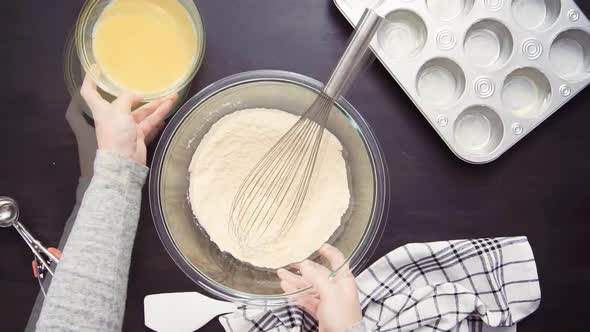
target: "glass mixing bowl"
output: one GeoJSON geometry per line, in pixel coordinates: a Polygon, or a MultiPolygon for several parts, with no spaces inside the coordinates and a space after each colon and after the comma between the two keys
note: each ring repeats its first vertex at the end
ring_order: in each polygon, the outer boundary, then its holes
{"type": "MultiPolygon", "coordinates": [[[[256,267],[238,260],[220,250],[199,225],[199,221],[193,215],[188,198],[189,180],[188,168],[192,157],[202,138],[214,123],[227,114],[249,108],[274,108],[300,115],[309,107],[323,86],[320,82],[299,74],[281,71],[253,71],[239,74],[223,79],[209,86],[187,101],[174,116],[164,131],[157,147],[151,167],[149,193],[151,209],[156,229],[165,248],[176,263],[192,280],[215,296],[231,301],[249,304],[270,306],[286,304],[288,298],[308,290],[286,295],[281,289],[279,280],[274,270],[256,267]]],[[[352,105],[342,98],[333,107],[326,126],[342,143],[348,172],[351,197],[349,207],[342,219],[341,225],[327,242],[343,252],[354,273],[359,271],[373,251],[379,240],[385,217],[387,176],[383,157],[375,136],[365,121],[352,105]]],[[[328,267],[327,262],[316,253],[309,258],[328,267]]]]}
{"type": "MultiPolygon", "coordinates": [[[[90,71],[91,66],[97,63],[94,53],[93,47],[94,29],[96,23],[103,11],[113,0],[87,0],[81,11],[76,24],[74,40],[78,57],[80,61],[84,72],[90,72],[99,87],[108,94],[115,96],[119,96],[123,89],[104,75],[97,74],[90,71]]],[[[193,21],[197,39],[197,53],[194,59],[189,73],[175,84],[164,90],[154,93],[142,95],[143,101],[147,102],[155,100],[173,93],[178,92],[186,88],[191,82],[201,65],[205,50],[205,33],[203,23],[199,12],[195,4],[192,0],[176,0],[184,7],[193,21]]]]}

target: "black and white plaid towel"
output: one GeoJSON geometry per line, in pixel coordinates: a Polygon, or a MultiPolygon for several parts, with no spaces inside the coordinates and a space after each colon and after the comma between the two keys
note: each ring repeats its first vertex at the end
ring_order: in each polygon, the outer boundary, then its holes
{"type": "MultiPolygon", "coordinates": [[[[526,237],[508,237],[468,240],[460,240],[406,245],[391,252],[376,262],[356,278],[359,288],[360,301],[366,326],[372,331],[427,331],[496,332],[516,331],[515,324],[536,310],[540,303],[541,298],[536,267],[532,251],[526,237]]],[[[317,321],[296,305],[267,310],[245,309],[219,318],[227,332],[248,331],[317,331],[317,321]]]]}

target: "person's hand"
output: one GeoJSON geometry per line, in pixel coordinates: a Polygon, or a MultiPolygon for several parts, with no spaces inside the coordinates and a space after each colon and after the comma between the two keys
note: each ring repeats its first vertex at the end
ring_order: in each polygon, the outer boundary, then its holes
{"type": "Polygon", "coordinates": [[[301,276],[290,272],[284,269],[280,269],[276,272],[281,280],[281,287],[288,294],[312,286],[313,290],[303,295],[298,295],[292,299],[319,321],[319,330],[323,332],[342,332],[360,322],[362,318],[357,287],[354,278],[342,253],[331,245],[325,244],[318,252],[329,261],[332,270],[341,269],[331,278],[332,271],[317,263],[307,260],[295,265],[299,269],[301,276]]]}
{"type": "Polygon", "coordinates": [[[131,159],[145,165],[147,152],[146,145],[150,143],[164,125],[164,119],[171,109],[177,96],[173,95],[151,102],[131,112],[132,108],[141,101],[138,97],[128,92],[124,93],[111,103],[103,99],[97,90],[96,84],[91,76],[87,74],[82,85],[80,92],[92,112],[95,124],[97,141],[99,149],[112,152],[131,159]]]}

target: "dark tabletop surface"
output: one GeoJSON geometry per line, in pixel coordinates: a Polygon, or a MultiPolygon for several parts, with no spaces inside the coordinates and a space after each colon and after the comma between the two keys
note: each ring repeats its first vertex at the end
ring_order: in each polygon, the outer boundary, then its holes
{"type": "MultiPolygon", "coordinates": [[[[543,300],[539,310],[519,325],[519,331],[553,331],[582,330],[590,296],[590,259],[586,256],[590,232],[588,205],[590,201],[590,129],[590,88],[583,92],[498,160],[489,165],[475,166],[464,163],[454,156],[381,65],[375,62],[357,82],[347,97],[373,127],[385,152],[390,174],[391,187],[388,225],[373,260],[406,243],[464,238],[521,235],[529,237],[537,262],[543,300]]],[[[69,99],[62,77],[62,51],[66,35],[74,23],[82,0],[42,1],[2,1],[2,75],[0,133],[2,156],[0,160],[0,194],[14,197],[21,204],[22,220],[45,244],[56,245],[75,200],[75,191],[79,174],[76,141],[63,116],[69,99]]],[[[219,79],[238,72],[257,69],[282,69],[301,73],[322,80],[326,78],[342,50],[352,29],[330,0],[205,0],[199,2],[207,33],[207,48],[203,65],[193,84],[191,94],[219,79]]],[[[194,290],[195,286],[174,264],[162,247],[152,224],[148,202],[144,199],[132,261],[124,331],[143,331],[143,297],[152,293],[194,290]]],[[[30,270],[31,254],[16,232],[0,229],[0,331],[18,331],[23,330],[38,289],[30,270]]],[[[579,0],[579,4],[590,16],[590,2],[579,0]]],[[[206,331],[221,330],[218,322],[206,325],[206,331]]]]}

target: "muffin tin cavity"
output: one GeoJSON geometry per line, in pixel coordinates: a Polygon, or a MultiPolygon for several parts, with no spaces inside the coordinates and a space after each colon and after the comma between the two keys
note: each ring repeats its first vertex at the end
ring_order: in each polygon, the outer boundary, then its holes
{"type": "Polygon", "coordinates": [[[553,70],[562,78],[566,80],[576,80],[586,78],[590,75],[590,34],[585,31],[577,29],[572,29],[560,33],[551,45],[550,54],[550,58],[553,70]]]}
{"type": "Polygon", "coordinates": [[[381,47],[388,55],[392,59],[400,59],[409,58],[414,56],[421,51],[424,46],[427,39],[427,31],[424,21],[416,14],[407,10],[395,10],[386,15],[387,19],[377,34],[378,41],[381,47]]]}
{"type": "Polygon", "coordinates": [[[511,111],[515,115],[519,117],[534,117],[546,112],[551,99],[551,86],[545,75],[538,70],[530,67],[528,68],[521,68],[514,71],[508,75],[504,83],[502,94],[502,100],[506,109],[511,111]]]}
{"type": "Polygon", "coordinates": [[[511,6],[512,15],[515,22],[516,22],[526,29],[546,29],[555,23],[559,16],[561,11],[561,0],[513,0],[511,6]]]}
{"type": "Polygon", "coordinates": [[[453,132],[455,140],[460,149],[467,153],[477,155],[485,155],[490,153],[496,149],[502,140],[504,133],[502,120],[496,112],[489,107],[477,105],[471,107],[460,113],[455,123],[453,132]]]}
{"type": "Polygon", "coordinates": [[[427,103],[437,106],[448,106],[456,102],[462,96],[465,89],[465,76],[461,68],[454,61],[444,58],[436,58],[429,61],[419,70],[416,81],[417,83],[416,87],[418,95],[427,103]]]}
{"type": "Polygon", "coordinates": [[[430,13],[435,17],[441,20],[445,21],[449,21],[469,13],[473,7],[474,3],[474,0],[425,0],[430,13]]]}
{"type": "Polygon", "coordinates": [[[508,28],[498,21],[487,19],[478,22],[470,27],[466,34],[464,44],[464,51],[467,59],[476,66],[483,67],[498,67],[506,63],[512,53],[513,47],[513,38],[508,28]]]}

